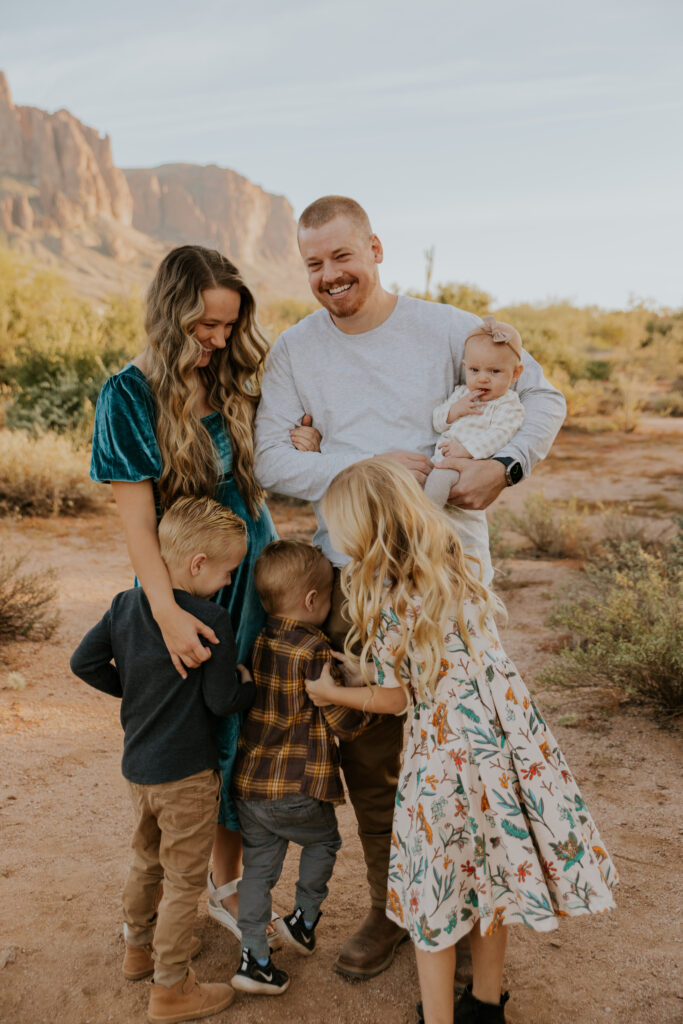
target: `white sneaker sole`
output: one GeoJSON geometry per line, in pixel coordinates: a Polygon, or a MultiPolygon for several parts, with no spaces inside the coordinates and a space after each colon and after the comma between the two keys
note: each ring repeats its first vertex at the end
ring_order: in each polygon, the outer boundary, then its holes
{"type": "Polygon", "coordinates": [[[283,918],[278,918],[274,923],[277,932],[283,943],[290,947],[300,955],[308,957],[312,955],[315,951],[315,947],[309,948],[297,941],[290,931],[283,918]]]}
{"type": "Polygon", "coordinates": [[[230,985],[236,990],[254,994],[260,994],[277,996],[283,994],[288,988],[290,984],[290,978],[281,986],[276,986],[272,984],[257,981],[248,977],[237,974],[231,979],[230,985]]]}

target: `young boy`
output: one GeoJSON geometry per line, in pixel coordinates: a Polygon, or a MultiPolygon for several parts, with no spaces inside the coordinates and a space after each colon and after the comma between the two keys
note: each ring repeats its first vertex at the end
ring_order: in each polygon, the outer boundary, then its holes
{"type": "Polygon", "coordinates": [[[337,827],[334,805],[344,801],[336,738],[352,739],[363,730],[366,718],[358,712],[331,706],[317,709],[306,694],[305,681],[319,678],[324,665],[333,663],[330,644],[320,628],[330,612],[333,568],[320,550],[300,541],[285,540],[269,543],[255,565],[254,582],[269,617],[250,654],[257,695],[241,732],[233,780],[233,787],[243,840],[243,876],[239,886],[239,927],[242,937],[242,961],[231,985],[246,992],[279,995],[289,987],[289,976],[271,963],[265,929],[271,918],[271,891],[279,877],[290,840],[302,846],[294,912],[274,923],[284,942],[308,957],[315,948],[315,929],[341,841],[337,827]]]}
{"type": "Polygon", "coordinates": [[[220,782],[211,718],[248,709],[256,691],[248,671],[236,662],[235,644],[228,611],[206,599],[230,582],[231,574],[246,554],[246,524],[231,511],[209,498],[180,498],[166,513],[159,524],[159,541],[178,605],[212,627],[221,642],[211,648],[211,657],[183,680],[174,667],[141,587],[118,594],[102,620],[88,632],[71,658],[71,671],[95,688],[120,698],[124,741],[122,772],[128,782],[138,824],[132,842],[134,857],[123,893],[125,948],[123,975],[132,981],[154,973],[147,1016],[151,1022],[177,1022],[215,1014],[230,1004],[235,994],[228,984],[198,984],[189,964],[202,945],[192,934],[198,900],[206,885],[209,858],[215,833],[220,782]]]}

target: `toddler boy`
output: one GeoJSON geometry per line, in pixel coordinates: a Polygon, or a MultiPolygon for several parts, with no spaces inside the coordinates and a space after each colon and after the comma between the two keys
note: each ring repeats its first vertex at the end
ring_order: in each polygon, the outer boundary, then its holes
{"type": "Polygon", "coordinates": [[[121,720],[124,731],[122,771],[128,783],[137,821],[132,844],[134,857],[123,893],[125,948],[123,975],[132,980],[154,974],[147,1017],[153,1022],[177,1022],[215,1014],[230,1004],[235,994],[228,984],[199,984],[189,964],[202,945],[192,934],[198,900],[206,885],[209,858],[215,833],[220,783],[211,718],[248,709],[256,691],[247,669],[236,664],[236,649],[228,611],[207,599],[230,582],[231,574],[246,554],[246,526],[232,511],[208,498],[181,498],[166,512],[159,525],[159,545],[179,606],[213,628],[220,642],[211,648],[211,657],[182,680],[173,665],[142,588],[131,589],[117,595],[101,621],[88,632],[71,658],[71,671],[93,687],[121,699],[121,720]]]}
{"type": "Polygon", "coordinates": [[[242,729],[233,779],[233,788],[243,841],[243,873],[239,888],[239,927],[242,937],[242,961],[232,981],[234,989],[277,996],[289,987],[289,976],[270,961],[266,927],[271,919],[271,890],[278,880],[290,840],[302,846],[294,912],[274,923],[284,942],[308,957],[315,948],[315,929],[341,841],[333,805],[344,802],[336,737],[346,740],[356,737],[363,729],[367,718],[356,711],[331,705],[318,709],[306,694],[305,682],[320,677],[324,664],[334,665],[329,641],[320,629],[330,611],[333,576],[332,566],[320,550],[300,541],[283,540],[269,543],[255,564],[254,582],[269,617],[251,652],[251,665],[256,685],[256,698],[242,729]]]}

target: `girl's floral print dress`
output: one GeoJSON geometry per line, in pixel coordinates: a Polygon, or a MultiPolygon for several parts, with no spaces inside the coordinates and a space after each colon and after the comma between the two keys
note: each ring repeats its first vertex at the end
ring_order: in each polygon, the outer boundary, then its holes
{"type": "MultiPolygon", "coordinates": [[[[388,917],[408,929],[417,947],[434,951],[455,944],[479,919],[481,934],[492,934],[501,926],[521,922],[540,932],[557,928],[556,917],[602,912],[614,907],[611,890],[618,877],[559,747],[498,640],[492,620],[487,623],[493,642],[481,635],[478,607],[465,603],[467,626],[482,664],[471,658],[453,619],[446,640],[446,653],[433,703],[415,705],[396,796],[388,888],[388,917]]],[[[398,621],[391,607],[385,607],[373,653],[380,686],[399,686],[392,658],[398,643],[398,621]]]]}

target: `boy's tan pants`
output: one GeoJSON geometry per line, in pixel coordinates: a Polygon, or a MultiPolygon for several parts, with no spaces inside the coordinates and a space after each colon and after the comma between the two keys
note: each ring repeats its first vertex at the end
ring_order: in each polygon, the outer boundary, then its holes
{"type": "Polygon", "coordinates": [[[155,964],[154,983],[171,986],[184,977],[190,964],[190,949],[198,901],[206,885],[209,859],[215,834],[221,778],[217,771],[207,770],[181,780],[155,785],[128,784],[137,820],[132,846],[134,857],[123,892],[123,905],[126,943],[139,946],[153,942],[155,964]],[[159,887],[163,881],[163,895],[159,903],[159,887]]]}

